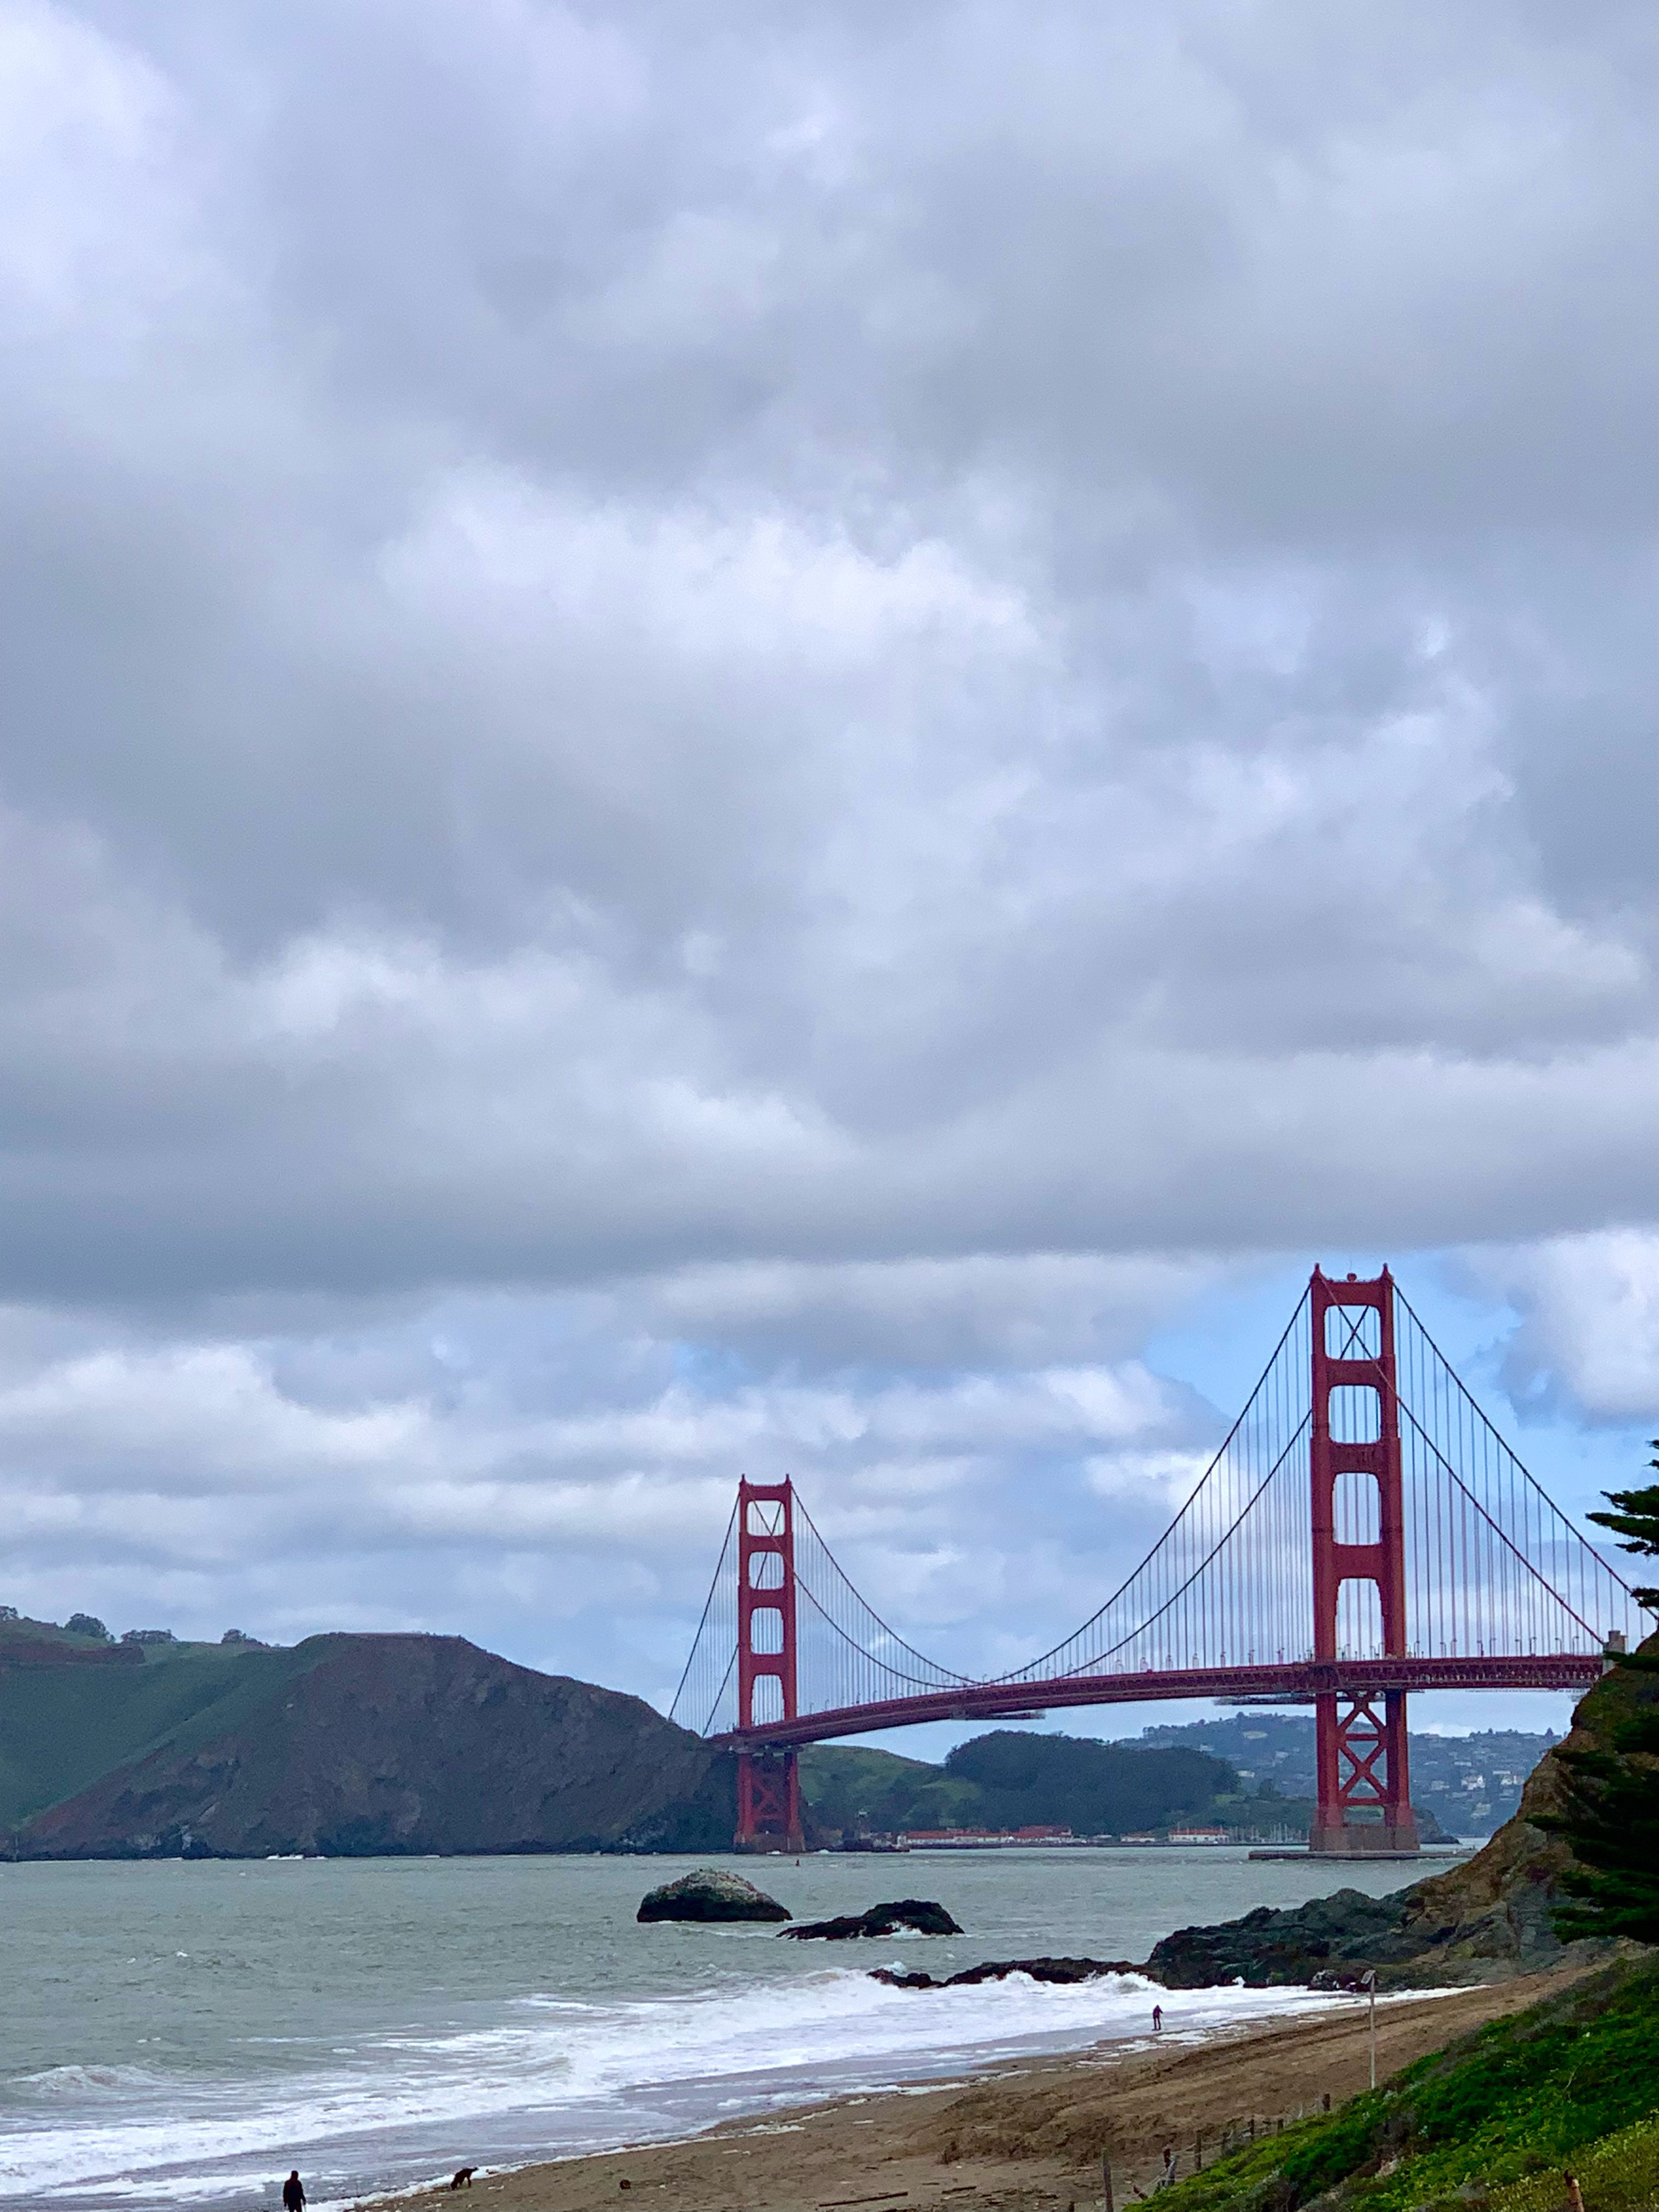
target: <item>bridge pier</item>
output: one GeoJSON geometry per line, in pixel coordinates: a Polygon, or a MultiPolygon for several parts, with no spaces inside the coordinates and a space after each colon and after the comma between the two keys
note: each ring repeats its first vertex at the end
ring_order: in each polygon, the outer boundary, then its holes
{"type": "Polygon", "coordinates": [[[1358,1856],[1370,1853],[1416,1854],[1420,1847],[1414,1815],[1407,1796],[1406,1692],[1389,1691],[1379,1697],[1326,1695],[1316,1699],[1318,1785],[1317,1811],[1310,1835],[1310,1850],[1321,1856],[1358,1856]],[[1352,1820],[1350,1812],[1374,1809],[1377,1818],[1352,1820]]]}
{"type": "Polygon", "coordinates": [[[738,1814],[734,1846],[741,1851],[799,1854],[805,1848],[796,1750],[790,1748],[738,1753],[738,1814]]]}
{"type": "MultiPolygon", "coordinates": [[[[738,1730],[743,1732],[770,1722],[793,1721],[798,1717],[795,1573],[793,1486],[789,1478],[776,1485],[753,1484],[743,1477],[738,1493],[738,1730]]],[[[738,1750],[735,1848],[745,1851],[800,1852],[804,1848],[797,1753],[792,1747],[738,1750]]]]}
{"type": "MultiPolygon", "coordinates": [[[[1384,1658],[1407,1656],[1404,1510],[1391,1277],[1386,1267],[1376,1279],[1333,1281],[1316,1268],[1311,1279],[1311,1423],[1310,1454],[1316,1664],[1337,1662],[1345,1586],[1355,1591],[1347,1606],[1358,1612],[1360,1589],[1374,1589],[1384,1658]]],[[[1317,1804],[1309,1848],[1321,1856],[1416,1853],[1420,1846],[1410,1801],[1405,1692],[1390,1690],[1382,1695],[1323,1693],[1316,1698],[1317,1804]]]]}

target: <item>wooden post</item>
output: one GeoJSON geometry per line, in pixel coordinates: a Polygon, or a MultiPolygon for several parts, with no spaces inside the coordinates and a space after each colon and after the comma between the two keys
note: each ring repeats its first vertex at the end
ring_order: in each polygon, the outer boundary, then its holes
{"type": "Polygon", "coordinates": [[[1104,2212],[1115,2212],[1112,2170],[1109,2154],[1103,2153],[1102,2160],[1104,2212]]]}

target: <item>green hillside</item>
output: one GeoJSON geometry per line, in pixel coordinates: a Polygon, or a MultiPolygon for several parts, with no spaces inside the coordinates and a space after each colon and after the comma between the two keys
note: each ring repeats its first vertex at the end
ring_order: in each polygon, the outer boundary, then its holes
{"type": "Polygon", "coordinates": [[[812,1744],[800,1750],[799,1768],[802,1793],[815,1824],[824,1829],[839,1829],[848,1834],[891,1832],[900,1829],[986,1825],[981,1794],[972,1783],[953,1781],[940,1766],[870,1747],[812,1744]]]}
{"type": "Polygon", "coordinates": [[[316,1663],[319,1650],[268,1650],[244,1645],[161,1644],[135,1647],[143,1656],[137,1663],[89,1663],[104,1656],[94,1638],[69,1637],[43,1623],[0,1621],[0,1832],[8,1832],[44,1809],[72,1797],[101,1776],[169,1741],[186,1749],[237,1727],[284,1681],[316,1663]],[[11,1653],[47,1639],[88,1663],[53,1665],[7,1659],[11,1653]]]}
{"type": "Polygon", "coordinates": [[[1229,2156],[1159,2197],[1168,2212],[1285,2212],[1316,2202],[1323,2212],[1428,2212],[1481,2203],[1514,2212],[1556,2212],[1564,2201],[1562,2172],[1568,2166],[1583,2173],[1589,2212],[1650,2207],[1659,2199],[1659,2081],[1652,2060],[1659,2039],[1659,1967],[1620,1963],[1419,2061],[1380,2088],[1229,2156]]]}
{"type": "Polygon", "coordinates": [[[735,1818],[732,1762],[635,1698],[516,1666],[458,1638],[415,1635],[319,1635],[291,1650],[74,1638],[33,1623],[0,1623],[0,1739],[4,1761],[0,1832],[8,1856],[22,1858],[322,1856],[614,1850],[707,1850],[729,1847],[735,1818]]]}
{"type": "Polygon", "coordinates": [[[803,1795],[818,1827],[876,1834],[966,1826],[1008,1830],[1034,1825],[1064,1826],[1083,1835],[1156,1828],[1189,1820],[1248,1821],[1294,1817],[1294,1808],[1283,1800],[1241,1798],[1233,1769],[1225,1761],[1192,1749],[1127,1746],[1055,1734],[994,1730],[951,1751],[942,1767],[866,1747],[808,1747],[799,1759],[803,1795]]]}

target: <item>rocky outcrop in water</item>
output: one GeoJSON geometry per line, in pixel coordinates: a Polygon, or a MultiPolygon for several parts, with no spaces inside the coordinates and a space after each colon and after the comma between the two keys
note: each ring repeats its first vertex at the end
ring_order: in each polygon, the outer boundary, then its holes
{"type": "Polygon", "coordinates": [[[1074,1984],[1108,1975],[1140,1972],[1145,1971],[1125,1960],[1102,1961],[1086,1958],[1042,1957],[1008,1961],[988,1961],[945,1978],[935,1978],[923,1972],[904,1972],[882,1967],[872,1971],[871,1978],[889,1986],[908,1990],[933,1990],[975,1985],[1021,1973],[1042,1984],[1074,1984]]]}
{"type": "Polygon", "coordinates": [[[1376,1900],[1354,1888],[1347,1887],[1289,1911],[1261,1907],[1231,1923],[1182,1929],[1158,1943],[1147,1963],[1147,1972],[1171,1988],[1210,1987],[1242,1978],[1250,1987],[1306,1984],[1320,1977],[1358,1976],[1371,1967],[1412,1959],[1417,1953],[1403,1934],[1405,1892],[1376,1900]]]}
{"type": "Polygon", "coordinates": [[[951,1915],[936,1901],[911,1899],[878,1904],[861,1914],[843,1916],[793,1927],[782,1931],[786,1938],[795,1940],[823,1939],[834,1941],[890,1936],[902,1929],[927,1936],[950,1936],[963,1932],[951,1915]]]}
{"type": "Polygon", "coordinates": [[[705,1867],[649,1892],[638,1908],[636,1918],[640,1923],[672,1922],[725,1923],[788,1921],[792,1917],[790,1911],[743,1877],[726,1870],[705,1867]]]}

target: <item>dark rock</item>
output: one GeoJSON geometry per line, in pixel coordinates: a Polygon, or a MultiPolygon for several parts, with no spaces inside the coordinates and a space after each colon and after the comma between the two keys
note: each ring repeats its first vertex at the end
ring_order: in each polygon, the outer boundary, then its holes
{"type": "Polygon", "coordinates": [[[1289,1911],[1260,1907],[1232,1923],[1182,1929],[1158,1943],[1146,1966],[1149,1974],[1171,1988],[1212,1987],[1242,1978],[1249,1986],[1300,1985],[1334,1961],[1362,1961],[1368,1966],[1388,1957],[1411,1955],[1402,1944],[1406,1893],[1376,1900],[1351,1887],[1289,1911]]]}
{"type": "Polygon", "coordinates": [[[871,1978],[895,1988],[921,1990],[975,1985],[1019,1973],[1046,1984],[1073,1984],[1111,1974],[1143,1972],[1142,1969],[1126,1960],[1102,1961],[1086,1958],[1043,1957],[982,1964],[939,1979],[922,1972],[901,1973],[882,1967],[872,1971],[871,1978]]]}
{"type": "Polygon", "coordinates": [[[787,1937],[796,1940],[817,1939],[842,1940],[866,1937],[886,1937],[902,1929],[928,1936],[961,1935],[963,1929],[938,1902],[912,1899],[878,1904],[861,1914],[845,1916],[793,1927],[783,1931],[787,1937]]]}
{"type": "Polygon", "coordinates": [[[787,1909],[740,1875],[727,1871],[711,1868],[696,1869],[647,1893],[639,1907],[635,1918],[641,1923],[665,1921],[710,1923],[787,1921],[793,1917],[787,1909]]]}

